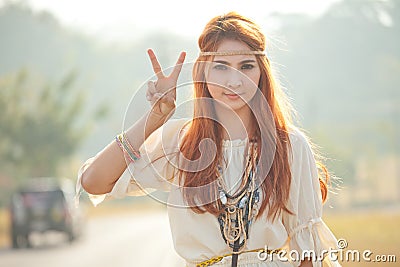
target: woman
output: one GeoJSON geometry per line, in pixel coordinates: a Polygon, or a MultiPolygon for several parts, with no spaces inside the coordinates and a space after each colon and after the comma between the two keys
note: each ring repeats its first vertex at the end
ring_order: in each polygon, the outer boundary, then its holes
{"type": "Polygon", "coordinates": [[[169,120],[175,109],[176,85],[186,54],[182,52],[171,74],[165,77],[153,51],[148,51],[157,81],[148,83],[147,97],[153,108],[93,158],[87,161],[79,172],[78,187],[83,186],[95,204],[101,202],[106,196],[117,197],[142,194],[144,189],[160,189],[168,192],[168,213],[176,252],[185,259],[188,266],[321,266],[322,260],[330,266],[341,266],[330,258],[327,250],[336,248],[336,239],[321,219],[322,203],[326,198],[327,187],[325,182],[318,178],[317,166],[307,138],[291,123],[289,106],[272,77],[270,64],[264,52],[266,47],[264,35],[254,22],[236,13],[232,12],[222,16],[213,18],[206,26],[198,41],[201,52],[193,67],[194,92],[194,117],[189,120],[169,120]]]}

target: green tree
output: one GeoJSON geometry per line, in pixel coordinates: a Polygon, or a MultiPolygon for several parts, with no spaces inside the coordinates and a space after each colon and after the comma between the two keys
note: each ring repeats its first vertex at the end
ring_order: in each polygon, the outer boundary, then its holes
{"type": "MultiPolygon", "coordinates": [[[[85,97],[83,91],[76,90],[73,85],[76,78],[74,73],[67,74],[60,82],[55,83],[41,82],[37,85],[34,79],[25,70],[0,78],[0,105],[1,109],[0,116],[0,177],[12,177],[14,184],[30,177],[63,175],[58,172],[60,165],[65,163],[74,153],[81,143],[88,132],[88,125],[83,123],[82,117],[85,111],[84,107],[85,97]]],[[[95,111],[94,118],[100,118],[106,114],[106,107],[100,107],[95,111]]]]}

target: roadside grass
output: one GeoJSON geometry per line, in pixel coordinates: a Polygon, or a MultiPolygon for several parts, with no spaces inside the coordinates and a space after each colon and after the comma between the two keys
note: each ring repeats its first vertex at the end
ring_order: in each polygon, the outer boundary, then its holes
{"type": "Polygon", "coordinates": [[[9,224],[10,226],[9,219],[9,214],[7,210],[8,209],[0,209],[0,249],[5,247],[9,247],[10,245],[9,236],[8,231],[9,233],[9,224]]]}
{"type": "Polygon", "coordinates": [[[350,267],[373,266],[400,266],[400,255],[399,251],[400,243],[400,230],[399,232],[400,213],[395,213],[374,211],[372,212],[353,212],[325,215],[324,220],[338,239],[342,238],[347,241],[348,247],[343,250],[345,253],[344,259],[348,253],[350,261],[343,261],[341,265],[350,267]],[[362,259],[362,254],[366,249],[373,253],[368,257],[372,260],[375,260],[375,256],[380,255],[395,255],[396,262],[387,263],[373,261],[367,262],[362,259]],[[360,253],[360,262],[352,261],[351,253],[345,251],[358,250],[360,253]]]}

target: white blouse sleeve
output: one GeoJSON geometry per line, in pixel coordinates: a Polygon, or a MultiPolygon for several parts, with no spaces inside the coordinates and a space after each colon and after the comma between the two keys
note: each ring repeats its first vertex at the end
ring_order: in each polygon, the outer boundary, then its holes
{"type": "MultiPolygon", "coordinates": [[[[300,131],[296,130],[290,134],[292,150],[291,161],[291,167],[292,177],[290,193],[288,203],[288,209],[293,212],[293,215],[284,212],[283,217],[283,223],[289,235],[289,252],[296,251],[298,255],[311,255],[311,259],[313,254],[306,254],[306,250],[315,253],[315,258],[312,262],[313,266],[322,266],[322,261],[329,266],[341,266],[337,261],[332,261],[329,256],[328,251],[333,249],[337,249],[337,240],[333,234],[322,219],[322,196],[321,194],[317,168],[313,153],[305,136],[300,131]]],[[[300,261],[297,262],[299,266],[300,261]]]]}
{"type": "MultiPolygon", "coordinates": [[[[106,199],[113,198],[122,198],[127,195],[134,196],[146,195],[146,194],[156,190],[169,191],[172,183],[176,174],[176,156],[179,151],[178,143],[179,139],[182,135],[180,133],[187,120],[183,119],[177,120],[170,120],[150,135],[139,149],[141,155],[140,159],[128,165],[127,168],[115,184],[111,191],[107,194],[97,195],[88,194],[90,201],[96,206],[106,199]]],[[[98,155],[87,160],[81,167],[78,173],[78,177],[76,187],[76,203],[78,206],[80,194],[84,191],[81,184],[81,180],[86,170],[98,155]]]]}

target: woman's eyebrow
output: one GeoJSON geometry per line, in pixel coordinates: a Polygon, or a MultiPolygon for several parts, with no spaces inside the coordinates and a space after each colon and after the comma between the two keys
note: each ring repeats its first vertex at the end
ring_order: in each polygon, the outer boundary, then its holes
{"type": "Polygon", "coordinates": [[[252,59],[248,59],[250,60],[244,60],[239,63],[241,64],[252,63],[256,63],[256,61],[252,59]]]}
{"type": "MultiPolygon", "coordinates": [[[[256,61],[252,59],[248,59],[246,60],[240,61],[239,64],[253,63],[257,62],[256,61]]],[[[221,60],[216,60],[212,62],[217,63],[218,63],[226,65],[230,65],[228,66],[232,65],[227,61],[221,60]]]]}

